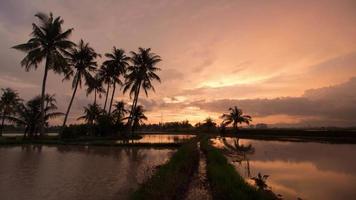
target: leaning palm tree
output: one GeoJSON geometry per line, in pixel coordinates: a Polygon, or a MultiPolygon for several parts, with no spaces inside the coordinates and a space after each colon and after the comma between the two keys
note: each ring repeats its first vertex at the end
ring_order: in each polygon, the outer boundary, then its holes
{"type": "Polygon", "coordinates": [[[93,92],[94,92],[94,100],[93,104],[96,104],[97,102],[97,96],[98,94],[100,99],[102,95],[102,94],[106,92],[104,88],[103,87],[103,82],[98,78],[100,77],[96,76],[90,81],[89,81],[87,86],[86,93],[87,96],[93,92]]]}
{"type": "Polygon", "coordinates": [[[68,68],[66,58],[65,60],[64,53],[69,49],[76,45],[68,39],[74,29],[63,30],[62,27],[64,21],[59,17],[53,17],[52,12],[48,15],[43,13],[37,13],[35,16],[40,20],[39,24],[32,23],[32,28],[33,30],[30,38],[27,43],[22,44],[14,46],[15,49],[26,52],[27,54],[21,62],[21,65],[25,67],[26,71],[29,71],[33,66],[36,70],[38,66],[44,59],[45,63],[44,70],[44,75],[42,83],[41,100],[41,107],[40,112],[41,116],[40,121],[40,127],[41,135],[45,134],[44,133],[44,124],[45,120],[44,107],[45,96],[47,75],[49,70],[53,70],[55,73],[59,73],[66,72],[68,68]]]}
{"type": "Polygon", "coordinates": [[[94,49],[89,46],[89,43],[85,43],[81,39],[77,47],[70,50],[67,54],[69,58],[69,63],[73,68],[69,70],[64,79],[67,80],[73,77],[72,85],[73,93],[69,104],[66,113],[63,123],[63,128],[65,127],[68,116],[75,96],[78,86],[81,88],[83,80],[87,86],[90,82],[94,81],[91,72],[95,72],[97,64],[95,60],[99,55],[95,51],[94,49]]]}
{"type": "Polygon", "coordinates": [[[150,48],[146,49],[140,47],[137,54],[136,52],[131,52],[132,56],[131,57],[132,66],[128,67],[128,73],[126,77],[124,89],[124,93],[130,89],[130,99],[133,95],[133,100],[131,108],[130,115],[128,122],[128,126],[132,126],[132,117],[133,113],[136,109],[138,99],[141,88],[145,91],[146,96],[148,96],[148,91],[151,90],[155,91],[152,82],[154,80],[160,81],[160,77],[155,73],[161,69],[155,66],[161,61],[160,56],[152,53],[150,48]]]}
{"type": "Polygon", "coordinates": [[[132,130],[131,128],[132,133],[132,135],[134,131],[136,127],[137,127],[141,124],[142,124],[144,120],[147,120],[147,118],[144,114],[144,111],[143,106],[139,105],[137,107],[136,106],[134,111],[133,111],[131,116],[124,119],[127,119],[132,122],[133,126],[132,124],[132,130]]]}
{"type": "MultiPolygon", "coordinates": [[[[18,125],[23,126],[25,127],[24,136],[24,137],[28,136],[31,137],[35,136],[37,132],[38,132],[41,125],[41,120],[40,122],[41,115],[40,110],[42,98],[41,96],[38,96],[30,100],[25,104],[23,104],[23,103],[18,106],[17,113],[16,117],[8,117],[8,119],[12,121],[17,123],[18,125]]],[[[44,110],[45,116],[45,126],[48,126],[48,120],[51,119],[64,115],[64,114],[60,112],[56,112],[57,109],[56,102],[53,95],[45,95],[45,106],[44,110]]]]}
{"type": "Polygon", "coordinates": [[[15,114],[17,106],[19,105],[22,100],[19,98],[18,93],[10,88],[4,88],[6,89],[2,89],[3,93],[0,100],[0,111],[2,115],[1,116],[1,122],[0,133],[0,137],[2,136],[4,124],[6,117],[11,115],[15,114]]]}
{"type": "Polygon", "coordinates": [[[129,57],[125,55],[125,51],[122,49],[118,49],[115,47],[113,47],[112,53],[106,53],[105,56],[109,59],[103,62],[103,64],[110,67],[112,71],[112,75],[111,73],[112,78],[111,82],[113,86],[113,88],[111,100],[109,106],[108,113],[110,114],[115,93],[116,85],[117,84],[121,85],[123,84],[121,80],[120,81],[120,76],[124,76],[126,72],[128,66],[128,62],[130,59],[129,57]]]}
{"type": "Polygon", "coordinates": [[[249,124],[252,120],[251,116],[247,115],[244,115],[242,110],[238,108],[237,107],[237,106],[232,107],[234,108],[229,108],[230,113],[228,114],[223,114],[221,117],[223,120],[222,124],[227,125],[232,124],[233,127],[236,131],[238,128],[238,124],[244,123],[249,124]]]}

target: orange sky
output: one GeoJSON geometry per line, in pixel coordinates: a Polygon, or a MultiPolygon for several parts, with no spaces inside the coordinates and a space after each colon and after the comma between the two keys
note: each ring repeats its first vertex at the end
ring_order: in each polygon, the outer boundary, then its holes
{"type": "MultiPolygon", "coordinates": [[[[347,125],[356,122],[356,115],[332,116],[329,112],[354,111],[356,107],[351,107],[356,98],[351,88],[355,85],[351,78],[356,76],[356,2],[352,0],[278,1],[163,1],[45,1],[8,0],[0,2],[0,87],[11,87],[19,91],[24,99],[29,98],[40,92],[40,88],[42,69],[26,74],[19,64],[23,54],[8,47],[26,41],[31,30],[31,24],[36,19],[32,16],[38,11],[52,12],[63,17],[67,28],[74,27],[73,40],[77,41],[81,38],[89,42],[100,54],[109,51],[114,45],[127,51],[136,50],[138,46],[149,47],[162,57],[161,70],[162,84],[156,86],[157,92],[141,100],[148,111],[149,122],[170,121],[187,119],[195,123],[209,116],[217,119],[219,115],[240,100],[249,100],[244,109],[255,118],[254,122],[299,124],[306,119],[311,120],[311,125],[321,123],[347,125]],[[267,105],[272,107],[268,112],[256,109],[262,104],[255,105],[251,110],[252,104],[264,98],[268,99],[267,105]],[[285,104],[289,109],[282,109],[273,104],[274,100],[279,97],[291,97],[285,104]],[[319,103],[332,106],[329,110],[321,108],[314,112],[308,112],[310,106],[319,103]],[[338,96],[344,100],[334,104],[333,91],[340,91],[340,87],[346,89],[338,96]],[[232,103],[221,106],[217,110],[216,103],[229,99],[232,103]],[[308,103],[295,103],[296,98],[307,99],[308,103]],[[315,93],[324,99],[314,99],[315,93]],[[306,112],[288,112],[294,109],[306,112]],[[323,88],[331,86],[330,91],[323,88]],[[306,93],[310,89],[317,89],[306,93]]],[[[47,87],[49,93],[56,93],[62,111],[67,105],[71,92],[69,82],[61,83],[62,76],[51,74],[47,87]]],[[[70,119],[72,123],[82,111],[82,107],[91,102],[81,90],[74,105],[70,119]]],[[[127,99],[127,96],[117,93],[116,100],[127,99]]]]}

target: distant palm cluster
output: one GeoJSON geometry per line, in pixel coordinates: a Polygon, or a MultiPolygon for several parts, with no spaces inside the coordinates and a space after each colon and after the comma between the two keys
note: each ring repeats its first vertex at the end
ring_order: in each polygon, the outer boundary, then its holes
{"type": "Polygon", "coordinates": [[[139,93],[142,89],[147,96],[149,91],[154,89],[152,82],[155,80],[160,82],[160,77],[155,73],[161,69],[155,66],[161,61],[160,56],[152,53],[150,48],[139,48],[137,52],[131,52],[128,56],[123,49],[113,47],[112,52],[104,54],[106,60],[99,66],[96,59],[101,56],[88,44],[81,39],[77,45],[68,39],[74,29],[63,30],[62,26],[64,21],[61,17],[54,17],[52,13],[48,15],[43,13],[38,13],[35,15],[39,20],[38,24],[33,23],[31,37],[26,43],[14,46],[13,48],[27,53],[21,62],[26,71],[37,69],[40,64],[44,62],[44,71],[41,94],[25,103],[19,97],[18,93],[9,88],[3,89],[3,94],[1,98],[2,123],[0,135],[1,135],[5,119],[25,127],[25,136],[43,135],[49,119],[64,115],[64,118],[62,127],[65,128],[72,104],[78,88],[85,86],[87,95],[94,93],[94,102],[84,107],[84,115],[78,118],[80,120],[85,120],[89,126],[94,126],[104,120],[101,124],[109,123],[113,127],[122,127],[124,120],[127,120],[126,125],[133,132],[134,128],[147,119],[142,106],[138,104],[139,93]],[[54,112],[57,108],[54,96],[46,94],[46,88],[47,76],[49,71],[64,75],[64,80],[68,80],[72,79],[72,85],[73,93],[67,108],[66,113],[54,112]],[[128,92],[132,102],[130,110],[126,108],[126,104],[122,101],[114,102],[115,94],[117,86],[123,89],[123,93],[128,92]],[[97,103],[97,96],[101,97],[105,93],[105,102],[103,108],[97,103]],[[109,97],[109,90],[112,89],[111,97],[109,97]]]}

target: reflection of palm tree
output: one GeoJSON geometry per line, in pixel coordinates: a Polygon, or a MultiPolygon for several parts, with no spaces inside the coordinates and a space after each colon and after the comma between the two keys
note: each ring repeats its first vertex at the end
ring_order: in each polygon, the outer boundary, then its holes
{"type": "Polygon", "coordinates": [[[112,72],[111,76],[113,87],[112,95],[109,107],[109,112],[108,110],[109,115],[111,113],[111,109],[115,93],[116,85],[117,84],[118,84],[122,85],[122,81],[120,79],[120,75],[124,76],[126,72],[128,64],[128,62],[130,58],[125,55],[125,51],[122,49],[118,49],[114,46],[113,49],[112,53],[106,53],[105,55],[108,59],[103,64],[111,68],[112,68],[112,72]]]}
{"type": "Polygon", "coordinates": [[[35,16],[40,20],[40,24],[38,25],[34,23],[32,25],[33,32],[32,33],[32,38],[26,43],[12,47],[14,48],[28,53],[22,61],[21,60],[21,65],[25,67],[26,71],[30,70],[32,67],[37,68],[39,63],[45,60],[45,64],[44,75],[42,84],[40,118],[40,132],[42,136],[44,134],[44,130],[45,116],[44,112],[45,92],[47,76],[49,70],[53,70],[54,72],[59,73],[66,72],[67,68],[67,62],[64,56],[64,54],[67,50],[76,45],[67,39],[71,34],[73,29],[69,29],[64,31],[62,29],[62,25],[64,21],[59,17],[54,18],[52,14],[48,15],[43,13],[37,13],[35,16]]]}
{"type": "Polygon", "coordinates": [[[130,97],[134,96],[128,123],[129,126],[133,126],[132,122],[131,117],[136,109],[138,99],[141,87],[145,92],[147,97],[149,89],[154,91],[154,87],[151,81],[156,80],[160,82],[160,77],[155,73],[161,69],[155,66],[161,61],[160,56],[155,54],[156,53],[151,53],[151,48],[146,49],[142,48],[139,48],[138,53],[134,52],[131,52],[132,56],[131,55],[131,60],[133,64],[132,66],[128,67],[128,73],[126,76],[126,80],[124,89],[124,93],[130,89],[130,97]]]}
{"type": "Polygon", "coordinates": [[[86,85],[94,81],[93,75],[92,77],[91,72],[95,72],[97,64],[95,60],[98,55],[94,50],[94,49],[90,47],[88,43],[84,43],[84,41],[80,40],[78,48],[74,48],[70,50],[67,54],[69,58],[69,62],[73,69],[70,69],[66,74],[65,79],[70,79],[73,75],[72,87],[74,90],[69,104],[67,110],[63,123],[63,127],[65,127],[68,116],[75,96],[78,86],[81,87],[83,80],[86,85]]]}
{"type": "Polygon", "coordinates": [[[230,113],[228,114],[224,114],[220,117],[223,119],[223,123],[224,125],[228,125],[232,123],[233,128],[236,130],[238,129],[238,124],[244,123],[249,124],[250,121],[252,121],[251,116],[247,115],[243,115],[243,111],[235,106],[233,108],[229,108],[230,113]]]}
{"type": "MultiPolygon", "coordinates": [[[[17,124],[25,127],[24,138],[27,135],[31,137],[36,133],[37,133],[41,125],[40,121],[41,115],[40,117],[41,97],[39,96],[36,97],[30,100],[25,104],[21,104],[18,108],[17,115],[17,117],[12,117],[8,119],[11,120],[17,123],[17,124]]],[[[56,102],[53,95],[46,95],[45,98],[45,106],[44,110],[45,116],[45,126],[48,126],[48,120],[63,115],[63,113],[59,112],[55,112],[55,110],[57,110],[56,102]]]]}
{"type": "Polygon", "coordinates": [[[22,100],[19,98],[18,93],[13,90],[9,88],[4,88],[6,89],[2,89],[3,93],[0,100],[0,111],[2,115],[1,116],[1,121],[0,134],[0,138],[2,135],[4,126],[4,122],[7,116],[9,116],[15,113],[16,111],[17,106],[19,105],[22,100]]]}

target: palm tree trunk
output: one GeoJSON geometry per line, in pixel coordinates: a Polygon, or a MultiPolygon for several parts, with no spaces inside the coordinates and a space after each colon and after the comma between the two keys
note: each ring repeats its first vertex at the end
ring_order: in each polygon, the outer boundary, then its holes
{"type": "Polygon", "coordinates": [[[96,89],[94,89],[94,106],[96,103],[97,92],[96,89]]]}
{"type": "Polygon", "coordinates": [[[104,110],[106,110],[107,101],[110,87],[110,85],[108,82],[107,87],[106,96],[104,106],[104,110]]]}
{"type": "Polygon", "coordinates": [[[0,138],[2,135],[4,126],[5,116],[5,111],[3,111],[2,117],[2,121],[0,131],[0,138]]]}
{"type": "Polygon", "coordinates": [[[113,90],[111,99],[108,113],[110,114],[111,113],[111,109],[114,97],[116,87],[116,83],[114,81],[113,86],[113,90]]]}
{"type": "Polygon", "coordinates": [[[77,80],[75,88],[72,95],[69,105],[67,110],[63,124],[62,129],[63,130],[66,124],[67,119],[72,105],[74,98],[78,87],[78,83],[79,83],[77,80]]]}
{"type": "Polygon", "coordinates": [[[40,132],[40,136],[43,136],[44,134],[45,115],[44,110],[45,93],[46,87],[46,83],[48,72],[48,58],[47,56],[46,61],[44,75],[42,84],[41,99],[41,115],[40,132]]]}
{"type": "Polygon", "coordinates": [[[142,84],[140,84],[137,90],[136,90],[134,98],[133,103],[131,110],[128,124],[131,129],[131,133],[133,136],[133,125],[132,123],[133,113],[136,108],[139,94],[140,89],[141,85],[142,84]]]}

